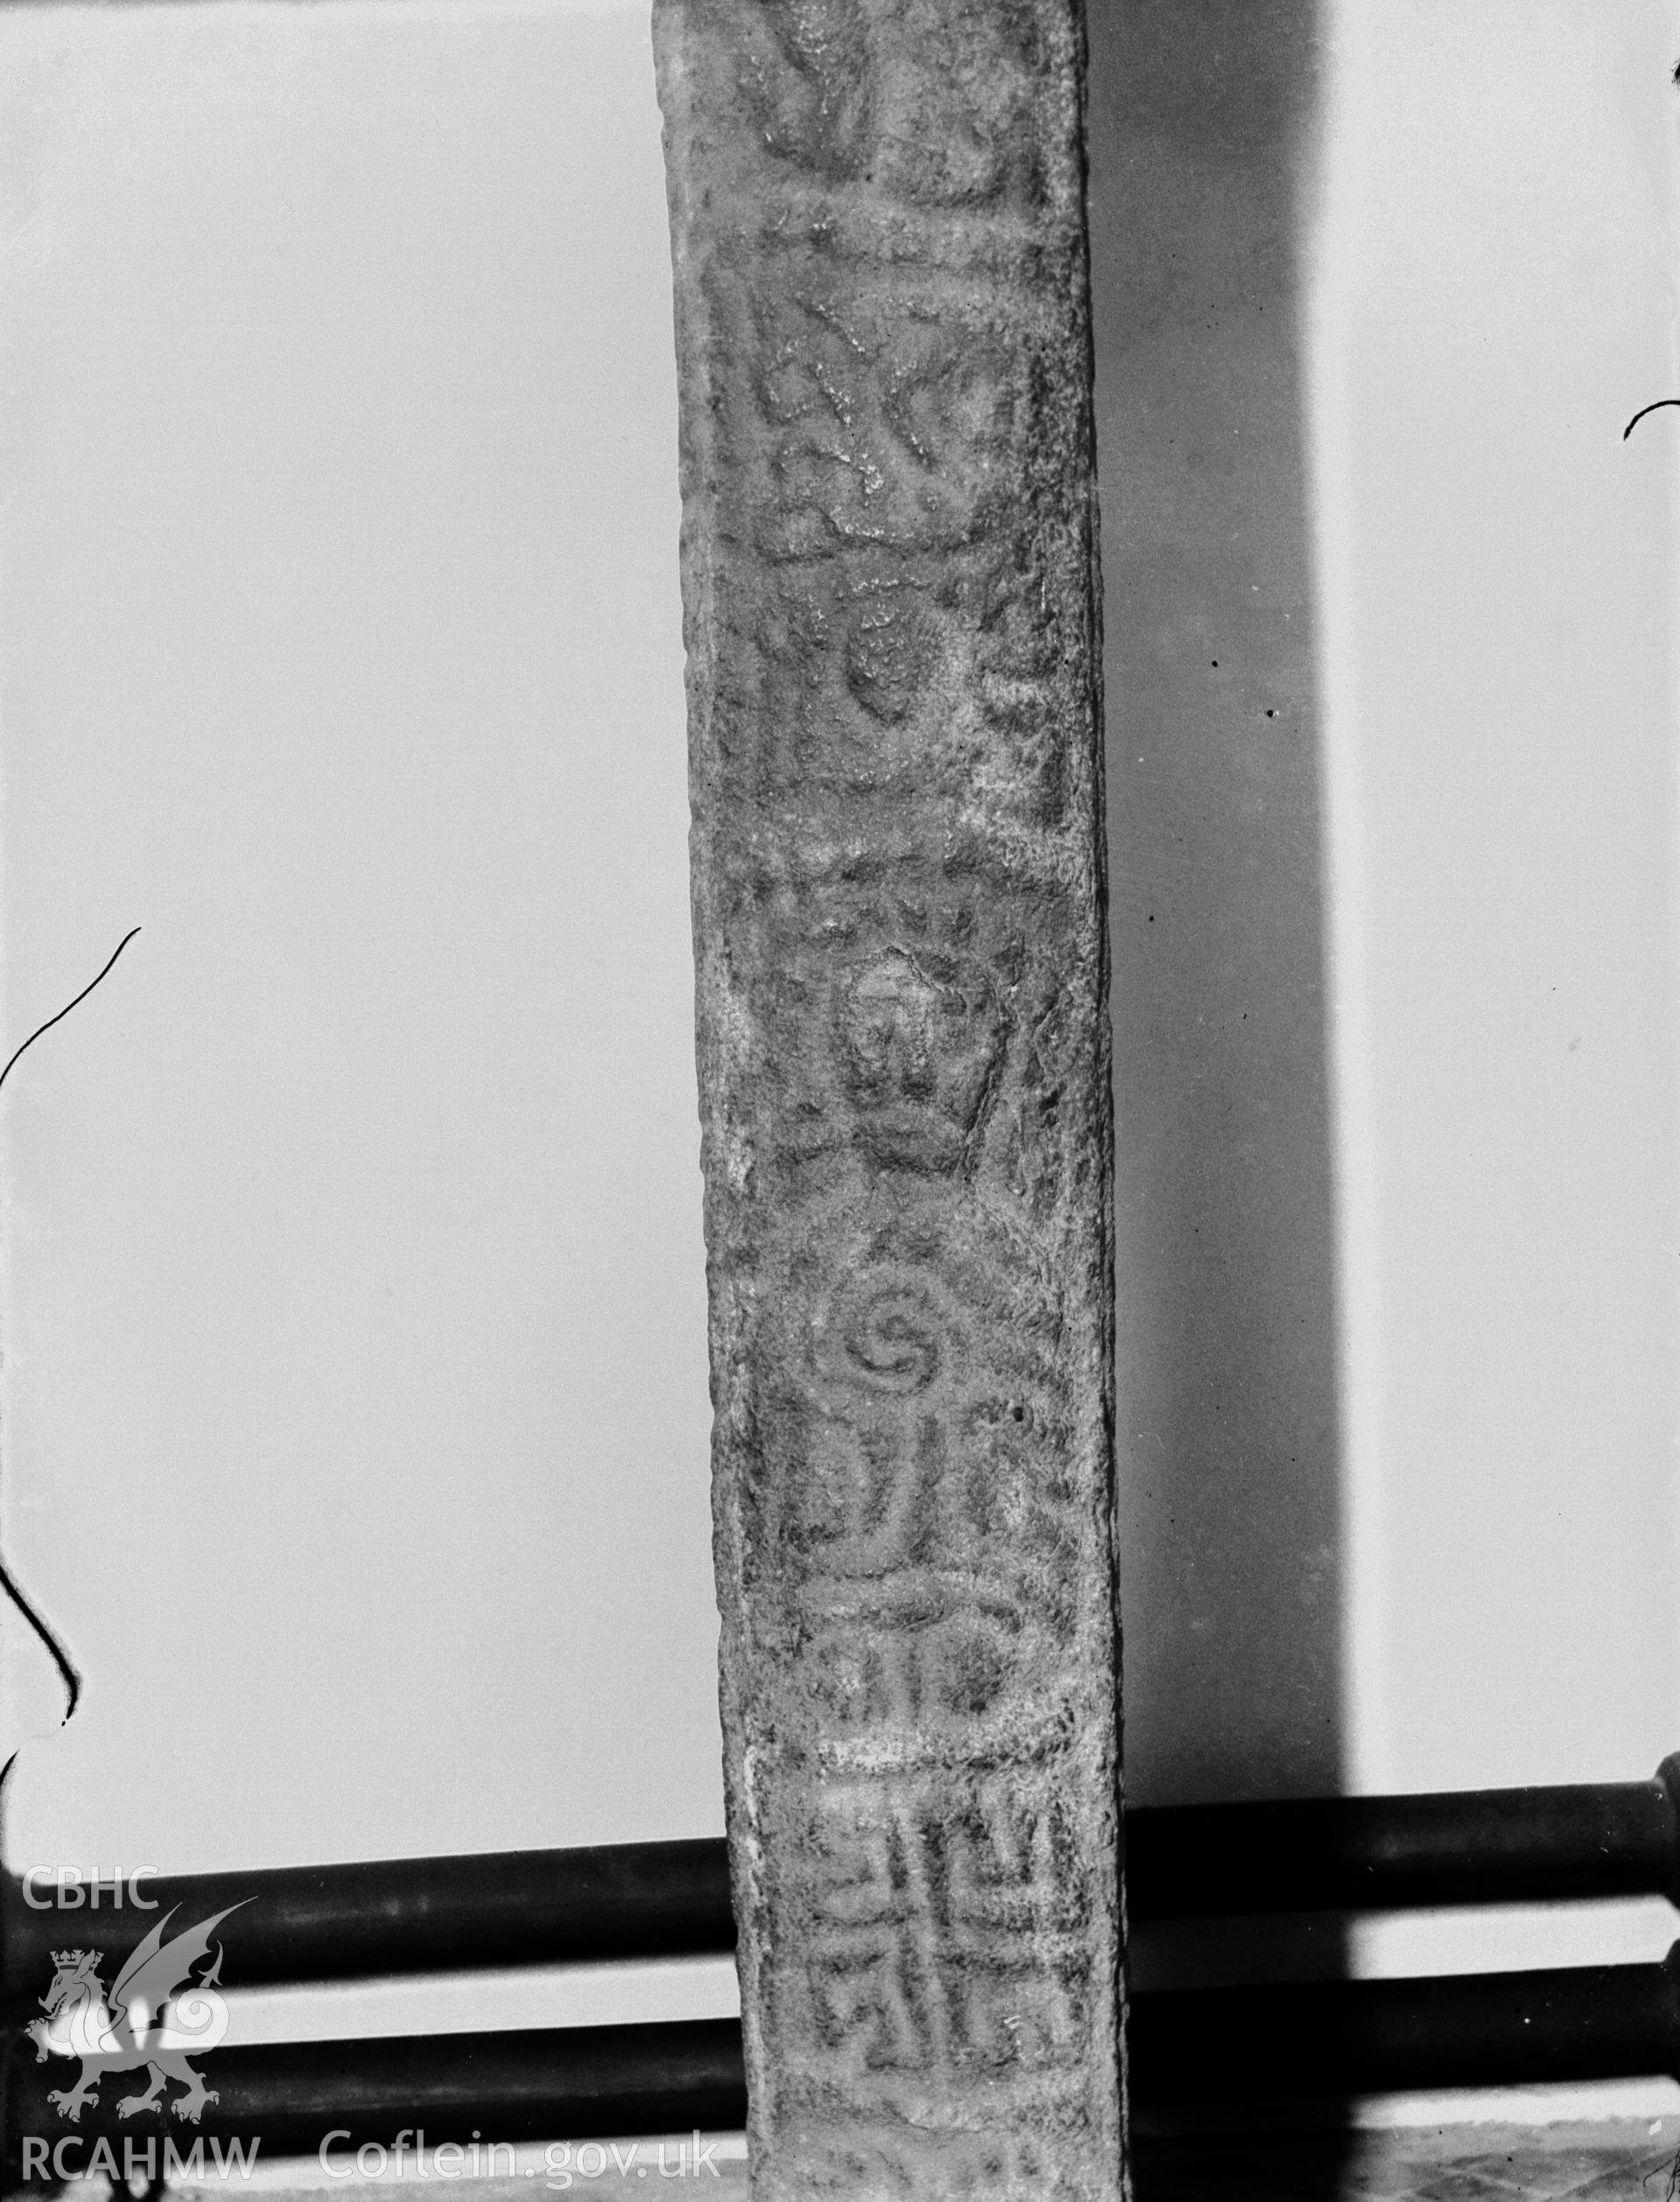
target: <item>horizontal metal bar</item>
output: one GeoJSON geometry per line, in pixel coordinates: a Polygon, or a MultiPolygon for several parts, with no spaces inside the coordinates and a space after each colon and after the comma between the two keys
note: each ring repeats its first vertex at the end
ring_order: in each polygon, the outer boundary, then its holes
{"type": "Polygon", "coordinates": [[[725,1847],[720,1839],[555,1850],[474,1855],[146,1879],[124,1888],[120,1907],[110,1887],[84,1888],[74,1909],[61,1908],[53,1883],[0,1883],[0,1995],[8,2009],[32,2008],[53,1975],[52,1950],[72,1944],[98,1946],[113,1968],[159,1918],[178,1909],[178,1927],[238,1905],[218,1935],[227,1953],[223,1980],[229,1986],[728,1952],[735,1946],[725,1847]]]}
{"type": "Polygon", "coordinates": [[[1155,1994],[1135,1999],[1130,2077],[1139,2101],[1247,2100],[1680,2075],[1680,1947],[1677,1943],[1662,1963],[1155,1994]]]}
{"type": "MultiPolygon", "coordinates": [[[[223,1930],[228,1986],[728,1952],[735,1941],[724,1844],[716,1840],[408,1860],[147,1879],[137,1892],[158,1909],[135,1910],[131,1886],[116,1909],[108,1884],[65,1910],[52,1883],[0,1882],[0,1994],[8,2009],[32,2009],[52,1975],[53,1948],[89,1942],[116,1963],[165,1912],[178,1908],[184,1924],[240,1905],[223,1930]]],[[[1642,1783],[1130,1810],[1124,1817],[1129,1911],[1134,1919],[1569,1900],[1675,1892],[1680,1886],[1680,1757],[1642,1783]]]]}
{"type": "MultiPolygon", "coordinates": [[[[447,2142],[543,2140],[729,2128],[740,2126],[746,2110],[738,2026],[731,2020],[273,2045],[218,2051],[203,2065],[215,2094],[190,2133],[163,2103],[123,2116],[123,2096],[140,2091],[141,2074],[111,2072],[72,2128],[48,2095],[76,2078],[66,2059],[36,2062],[15,2044],[6,2084],[6,2155],[16,2165],[24,2135],[128,2138],[143,2156],[146,2138],[167,2132],[183,2151],[192,2136],[258,2139],[266,2156],[315,2152],[331,2133],[340,2149],[424,2128],[428,2146],[447,2142]]],[[[1139,2104],[1242,2100],[1680,2073],[1680,1944],[1662,1964],[1251,1989],[1143,1994],[1131,2004],[1131,2081],[1139,2104]]]]}
{"type": "Polygon", "coordinates": [[[1133,1918],[1250,1915],[1310,1911],[1380,1911],[1680,1894],[1680,1753],[1646,1782],[1203,1806],[1129,1812],[1125,1818],[1128,1906],[1133,1918]]]}
{"type": "MultiPolygon", "coordinates": [[[[74,2082],[78,2067],[60,2057],[37,2063],[29,2043],[15,2052],[5,2090],[5,2159],[16,2165],[24,2135],[130,2137],[143,2156],[146,2136],[167,2135],[183,2154],[192,2139],[234,2136],[260,2140],[263,2156],[316,2152],[329,2134],[389,2144],[400,2130],[424,2128],[427,2142],[542,2140],[739,2128],[747,2107],[738,2022],[718,2020],[274,2044],[223,2049],[195,2060],[214,2098],[190,2128],[164,2101],[123,2116],[122,2102],[146,2087],[144,2070],[110,2073],[71,2125],[48,2095],[74,2082]]],[[[88,2169],[85,2149],[71,2167],[88,2169]]]]}

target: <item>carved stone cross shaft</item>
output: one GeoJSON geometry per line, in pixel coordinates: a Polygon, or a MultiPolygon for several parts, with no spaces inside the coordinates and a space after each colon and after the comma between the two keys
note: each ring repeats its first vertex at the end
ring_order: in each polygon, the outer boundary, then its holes
{"type": "Polygon", "coordinates": [[[710,1294],[716,1534],[728,1802],[759,2202],[839,2196],[1110,2202],[1123,2187],[1116,1636],[1112,1549],[1110,1168],[1095,506],[1077,0],[661,0],[654,17],[676,266],[701,1104],[710,1294]]]}

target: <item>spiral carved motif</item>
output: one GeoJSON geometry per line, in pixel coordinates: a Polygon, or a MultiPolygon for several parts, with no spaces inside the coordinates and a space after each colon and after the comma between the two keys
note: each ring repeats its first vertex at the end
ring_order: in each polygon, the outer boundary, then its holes
{"type": "Polygon", "coordinates": [[[924,1390],[938,1372],[939,1343],[925,1298],[900,1287],[886,1287],[872,1293],[847,1323],[844,1338],[846,1354],[859,1379],[873,1388],[900,1394],[924,1390]]]}
{"type": "Polygon", "coordinates": [[[870,1392],[905,1399],[927,1391],[939,1375],[950,1323],[942,1293],[933,1282],[890,1271],[866,1273],[841,1289],[827,1315],[822,1359],[825,1372],[870,1392]]]}

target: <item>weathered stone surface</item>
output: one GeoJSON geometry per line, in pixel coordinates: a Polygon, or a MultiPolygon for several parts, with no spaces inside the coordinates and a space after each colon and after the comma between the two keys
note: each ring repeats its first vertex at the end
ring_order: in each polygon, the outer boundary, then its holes
{"type": "Polygon", "coordinates": [[[754,2191],[764,2202],[833,2195],[1091,2202],[1122,2191],[1116,1660],[1111,1538],[1110,1196],[1092,445],[1077,0],[658,0],[654,34],[667,136],[678,311],[700,1076],[711,1313],[715,1508],[727,1784],[752,2119],[754,2191]]]}

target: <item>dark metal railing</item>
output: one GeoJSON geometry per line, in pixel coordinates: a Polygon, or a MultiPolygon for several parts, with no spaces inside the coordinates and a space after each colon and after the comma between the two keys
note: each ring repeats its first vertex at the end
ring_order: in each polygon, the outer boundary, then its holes
{"type": "MultiPolygon", "coordinates": [[[[1144,1994],[1134,1998],[1130,2017],[1131,2089],[1141,2107],[1680,2073],[1680,1945],[1664,1963],[1438,1978],[1144,1994]]],[[[746,2101],[738,2023],[731,2020],[278,2044],[218,2051],[214,2067],[215,2093],[193,2135],[259,2135],[266,2155],[318,2150],[330,2132],[346,2146],[424,2131],[429,2142],[540,2140],[726,2129],[743,2123],[746,2101]]],[[[12,2135],[64,2133],[46,2092],[64,2081],[62,2065],[18,2061],[8,2079],[8,2124],[12,2135]]],[[[85,2139],[181,2133],[163,2106],[122,2117],[118,2088],[86,2107],[75,2129],[85,2139]]]]}
{"type": "Polygon", "coordinates": [[[1680,1944],[1660,1963],[1157,1993],[1134,1999],[1131,2082],[1140,2103],[1264,2100],[1668,2075],[1680,2078],[1680,1944]]]}
{"type": "Polygon", "coordinates": [[[82,1901],[71,1911],[60,1908],[52,1882],[29,1889],[10,1876],[0,1881],[0,1993],[9,2009],[38,1996],[52,1970],[52,1951],[70,1942],[94,1941],[113,1962],[136,1946],[157,1920],[178,1907],[183,1923],[241,1906],[225,1929],[229,1985],[248,1986],[730,1952],[735,1940],[724,1843],[720,1839],[581,1848],[461,1855],[205,1875],[148,1876],[137,1891],[149,1909],[136,1910],[131,1886],[117,1906],[110,1885],[82,1886],[82,1901]]]}
{"type": "MultiPolygon", "coordinates": [[[[241,1905],[225,1932],[228,1987],[729,1951],[734,1941],[724,1845],[706,1841],[150,1878],[121,1891],[0,1878],[0,1984],[13,2030],[5,2052],[4,2156],[15,2172],[22,2137],[66,2131],[47,2094],[66,2079],[61,2059],[38,2061],[17,2023],[37,2009],[58,1947],[94,1943],[112,1973],[152,1925],[177,1909],[192,1920],[241,1905]]],[[[1590,1899],[1680,1891],[1680,1754],[1648,1782],[1427,1795],[1143,1809],[1124,1816],[1130,1909],[1135,1919],[1590,1899]]],[[[1131,2086],[1143,2105],[1670,2074],[1680,2079],[1680,1943],[1663,1963],[1494,1974],[1139,1994],[1130,2005],[1131,2086]]],[[[727,2129],[746,2115],[739,2028],[732,2020],[290,2044],[216,2051],[214,2100],[193,2135],[259,2135],[270,2156],[318,2147],[330,2130],[351,2145],[424,2127],[432,2143],[727,2129]]],[[[163,2107],[121,2118],[116,2086],[85,2108],[75,2132],[144,2139],[164,2132],[163,2107]]]]}
{"type": "MultiPolygon", "coordinates": [[[[87,1890],[74,1913],[58,1907],[53,1888],[0,1880],[0,1993],[9,2009],[32,2003],[51,1973],[52,1948],[89,1939],[116,1959],[173,1906],[197,1918],[239,1904],[247,1907],[228,1932],[230,1982],[248,1985],[728,1952],[735,1943],[724,1844],[718,1840],[405,1860],[148,1879],[143,1895],[156,1909],[115,1908],[109,1886],[87,1890]]],[[[1129,1911],[1134,1920],[1592,1899],[1680,1891],[1680,1754],[1648,1782],[1130,1810],[1124,1816],[1129,1911]]]]}
{"type": "MultiPolygon", "coordinates": [[[[168,2135],[183,2151],[188,2140],[219,2136],[259,2137],[262,2157],[318,2152],[329,2133],[389,2144],[400,2131],[424,2131],[428,2145],[446,2142],[551,2140],[736,2128],[746,2120],[746,2093],[739,2023],[734,2019],[293,2043],[220,2049],[203,2065],[215,2094],[188,2134],[162,2103],[123,2118],[118,2105],[129,2087],[108,2083],[70,2128],[47,2100],[49,2089],[64,2086],[66,2067],[59,2058],[36,2065],[32,2047],[14,2058],[6,2093],[8,2136],[15,2162],[22,2135],[134,2138],[168,2135]]],[[[74,2163],[86,2166],[86,2147],[74,2163]]]]}
{"type": "Polygon", "coordinates": [[[1337,1911],[1382,1911],[1680,1894],[1680,1754],[1675,1754],[1649,1781],[1393,1796],[1227,1804],[1138,1811],[1126,1814],[1128,1904],[1132,1918],[1143,1919],[1337,1911]]]}

